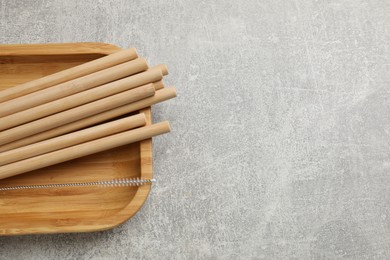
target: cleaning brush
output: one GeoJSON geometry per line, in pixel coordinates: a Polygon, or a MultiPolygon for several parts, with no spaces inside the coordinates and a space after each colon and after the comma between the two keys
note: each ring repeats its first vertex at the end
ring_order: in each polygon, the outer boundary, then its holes
{"type": "Polygon", "coordinates": [[[0,191],[24,190],[29,189],[42,189],[57,188],[80,187],[115,187],[136,186],[140,186],[151,183],[156,182],[156,180],[154,179],[127,178],[126,178],[119,178],[121,179],[116,179],[97,181],[86,182],[66,183],[58,183],[38,185],[11,186],[7,187],[0,187],[0,191]]]}

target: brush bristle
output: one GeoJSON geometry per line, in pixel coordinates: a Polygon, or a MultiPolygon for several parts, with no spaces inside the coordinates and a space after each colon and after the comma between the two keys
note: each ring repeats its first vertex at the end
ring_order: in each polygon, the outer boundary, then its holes
{"type": "Polygon", "coordinates": [[[79,187],[116,187],[137,186],[141,186],[147,184],[152,183],[156,181],[155,179],[151,179],[129,178],[120,178],[122,179],[117,179],[97,181],[91,182],[68,183],[59,183],[39,185],[30,185],[18,186],[0,187],[0,191],[22,190],[29,189],[43,189],[56,188],[79,187]]]}

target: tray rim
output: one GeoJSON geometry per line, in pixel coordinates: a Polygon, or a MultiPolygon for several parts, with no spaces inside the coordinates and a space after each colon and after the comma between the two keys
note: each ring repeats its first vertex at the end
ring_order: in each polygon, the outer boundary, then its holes
{"type": "MultiPolygon", "coordinates": [[[[124,223],[136,214],[142,207],[146,201],[151,189],[151,185],[143,185],[138,188],[133,198],[124,208],[113,215],[97,219],[93,225],[85,226],[62,226],[54,227],[49,230],[45,227],[29,229],[25,228],[22,230],[8,229],[4,229],[0,232],[0,236],[59,233],[73,233],[92,232],[108,230],[116,227],[124,223]]],[[[75,43],[60,43],[38,44],[0,44],[0,56],[30,56],[71,55],[83,55],[98,54],[107,55],[123,49],[115,45],[101,42],[77,42],[75,43]]],[[[140,178],[153,178],[152,159],[152,139],[148,139],[140,142],[140,178]]],[[[151,107],[140,110],[147,116],[147,124],[151,124],[151,107]]]]}

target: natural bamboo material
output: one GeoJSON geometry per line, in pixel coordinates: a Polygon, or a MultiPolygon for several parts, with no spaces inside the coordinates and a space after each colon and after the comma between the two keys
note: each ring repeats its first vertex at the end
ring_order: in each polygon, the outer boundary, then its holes
{"type": "Polygon", "coordinates": [[[47,153],[64,148],[76,145],[93,140],[111,135],[142,126],[146,124],[146,116],[142,113],[136,115],[117,120],[107,123],[92,127],[65,135],[43,141],[6,152],[0,154],[0,166],[8,164],[32,157],[47,153]]]}
{"type": "MultiPolygon", "coordinates": [[[[73,108],[91,102],[140,86],[140,84],[146,84],[157,81],[162,79],[163,76],[160,68],[156,67],[145,72],[125,78],[106,84],[62,98],[55,100],[51,102],[9,115],[0,119],[0,131],[42,118],[47,116],[73,108]]],[[[161,87],[159,83],[157,88],[161,87]]]]}
{"type": "MultiPolygon", "coordinates": [[[[42,104],[58,99],[105,84],[146,70],[148,67],[146,60],[143,58],[138,58],[138,59],[120,64],[103,70],[56,85],[49,88],[10,100],[2,103],[0,107],[0,117],[4,117],[42,104]]],[[[137,79],[139,80],[140,75],[137,79]]]]}
{"type": "Polygon", "coordinates": [[[146,139],[169,132],[170,130],[169,122],[163,122],[113,135],[77,145],[52,152],[34,157],[14,163],[8,164],[0,167],[0,179],[6,178],[27,172],[45,167],[67,161],[100,152],[121,146],[146,139]]]}
{"type": "MultiPolygon", "coordinates": [[[[110,229],[124,222],[133,216],[142,206],[146,200],[151,189],[151,185],[144,185],[139,187],[99,188],[75,188],[40,190],[31,190],[9,191],[0,192],[0,236],[7,236],[27,234],[58,233],[99,231],[110,229]]],[[[27,174],[23,174],[10,178],[0,180],[0,187],[26,185],[61,183],[93,181],[121,178],[130,178],[153,179],[153,168],[152,164],[153,156],[151,138],[143,141],[84,157],[68,162],[40,169],[27,174]]],[[[119,47],[110,44],[96,43],[69,43],[67,44],[11,45],[0,45],[0,89],[6,89],[33,80],[49,73],[53,74],[79,64],[85,63],[102,56],[118,51],[119,47]]],[[[148,123],[151,119],[151,109],[148,107],[140,111],[146,115],[148,123]]]]}
{"type": "Polygon", "coordinates": [[[153,83],[155,90],[159,90],[164,88],[164,84],[162,80],[155,82],[153,82],[153,83]]]}
{"type": "Polygon", "coordinates": [[[175,88],[163,88],[162,81],[154,83],[155,88],[160,90],[156,91],[155,95],[130,104],[129,104],[95,115],[64,125],[31,136],[0,146],[0,152],[8,151],[17,148],[21,147],[64,134],[97,124],[113,118],[133,112],[153,105],[170,99],[176,97],[176,92],[175,88]]]}
{"type": "Polygon", "coordinates": [[[0,103],[47,88],[61,83],[81,77],[116,65],[138,58],[135,48],[130,49],[124,50],[119,51],[107,56],[82,64],[78,66],[67,69],[48,76],[37,79],[5,90],[0,92],[0,103]]]}
{"type": "Polygon", "coordinates": [[[34,121],[29,123],[0,132],[0,144],[4,144],[51,129],[63,125],[115,108],[127,104],[155,95],[155,90],[153,84],[149,84],[144,86],[133,89],[90,103],[68,110],[34,121]]]}
{"type": "Polygon", "coordinates": [[[159,69],[161,70],[163,75],[165,76],[169,74],[168,69],[166,65],[167,64],[160,64],[155,67],[161,68],[159,69]]]}

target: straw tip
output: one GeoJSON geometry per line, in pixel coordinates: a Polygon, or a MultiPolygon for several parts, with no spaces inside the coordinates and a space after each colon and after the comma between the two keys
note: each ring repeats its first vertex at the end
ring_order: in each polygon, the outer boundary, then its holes
{"type": "Polygon", "coordinates": [[[160,64],[156,66],[161,70],[161,71],[163,75],[164,76],[168,75],[168,69],[166,65],[164,64],[160,64]]]}
{"type": "Polygon", "coordinates": [[[146,117],[145,113],[141,112],[139,114],[135,115],[137,117],[141,120],[145,122],[146,125],[146,117]]]}
{"type": "Polygon", "coordinates": [[[147,59],[144,57],[139,57],[138,59],[140,63],[145,64],[148,66],[149,66],[148,63],[147,59]]]}
{"type": "Polygon", "coordinates": [[[146,70],[150,67],[149,66],[147,59],[143,57],[138,57],[135,61],[140,68],[142,68],[142,70],[146,70]]]}
{"type": "Polygon", "coordinates": [[[162,122],[164,125],[166,132],[171,132],[171,127],[169,122],[167,121],[162,122]]]}
{"type": "Polygon", "coordinates": [[[168,88],[171,90],[172,94],[172,96],[177,97],[177,92],[176,88],[172,87],[168,88]]]}
{"type": "Polygon", "coordinates": [[[148,92],[153,92],[151,93],[155,94],[156,90],[154,83],[150,83],[146,85],[145,86],[145,90],[148,92]]]}
{"type": "Polygon", "coordinates": [[[136,48],[132,47],[130,48],[124,49],[120,51],[118,51],[118,53],[122,53],[125,54],[125,53],[133,59],[134,59],[138,58],[138,54],[136,48]]]}
{"type": "Polygon", "coordinates": [[[156,90],[159,90],[164,88],[165,87],[163,82],[162,81],[158,81],[153,83],[156,90]]]}

